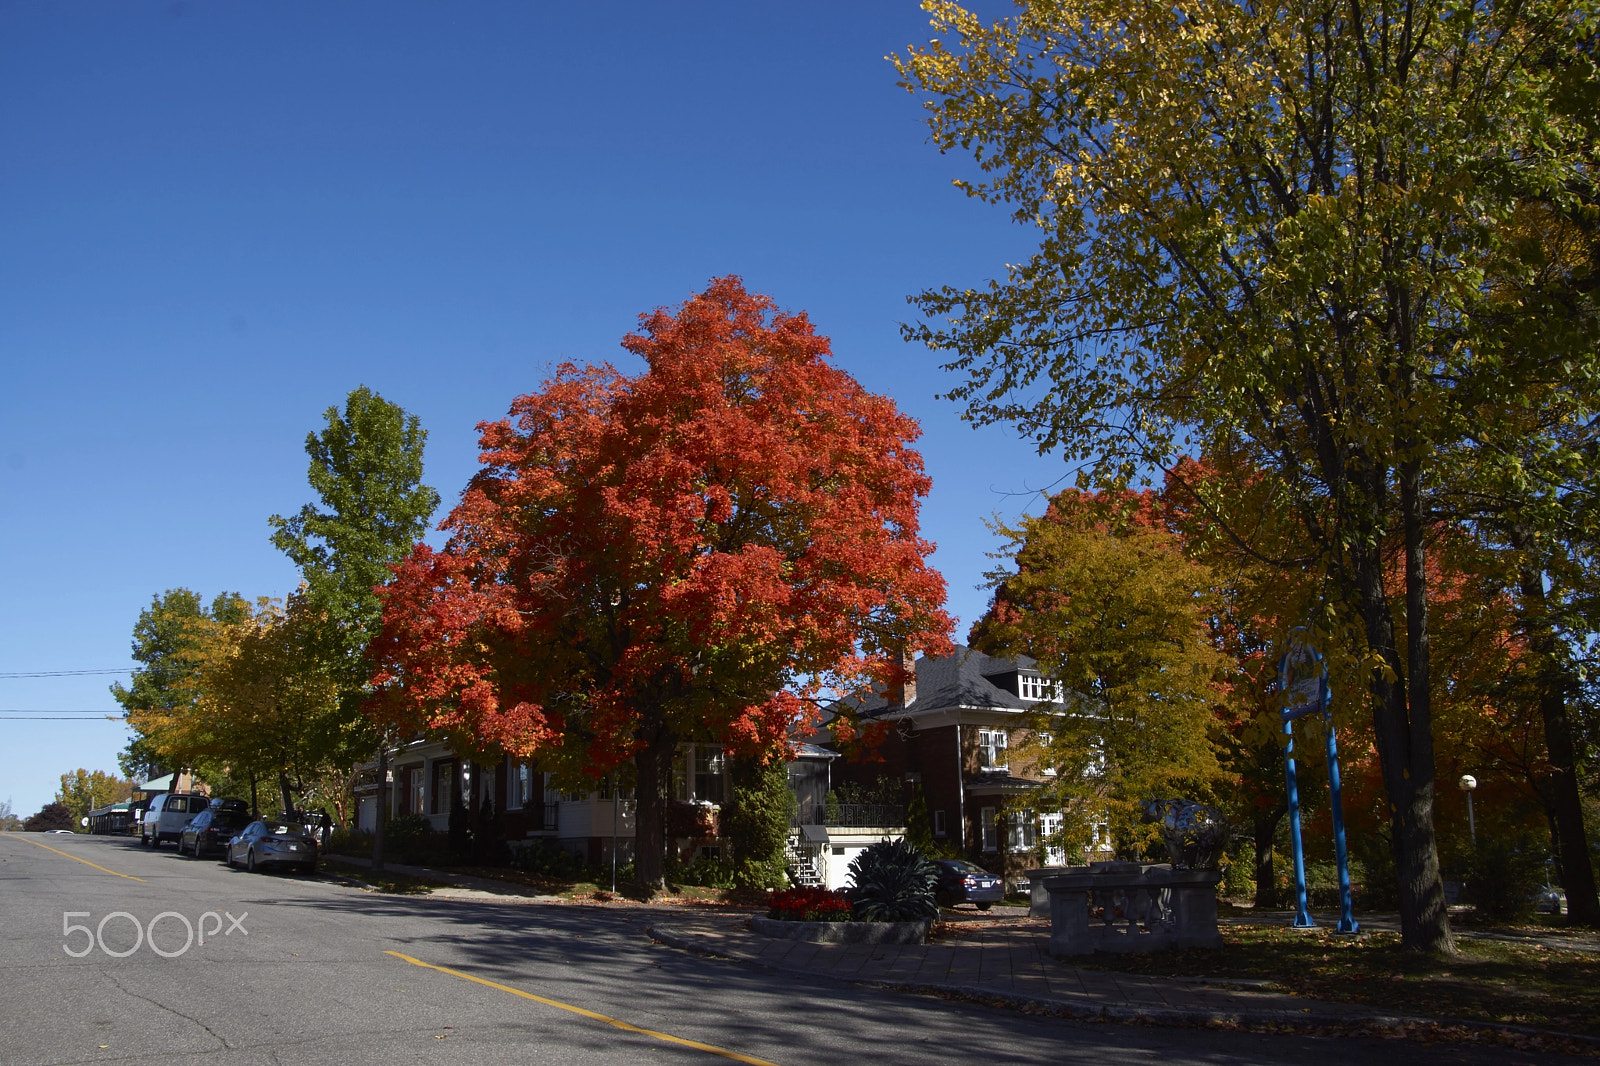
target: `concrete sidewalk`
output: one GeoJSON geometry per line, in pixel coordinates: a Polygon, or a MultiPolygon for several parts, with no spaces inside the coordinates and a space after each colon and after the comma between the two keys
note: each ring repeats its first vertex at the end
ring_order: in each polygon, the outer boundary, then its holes
{"type": "Polygon", "coordinates": [[[1015,919],[953,926],[953,935],[924,946],[820,944],[770,939],[750,931],[746,915],[676,914],[652,924],[651,934],[669,946],[805,975],[901,987],[923,992],[953,994],[1056,1008],[1069,1015],[1185,1024],[1370,1025],[1385,1027],[1437,1024],[1435,1019],[1384,1013],[1363,1005],[1318,1001],[1266,990],[1241,981],[1153,977],[1081,968],[1050,956],[1045,949],[1049,929],[1043,920],[1015,919]]]}

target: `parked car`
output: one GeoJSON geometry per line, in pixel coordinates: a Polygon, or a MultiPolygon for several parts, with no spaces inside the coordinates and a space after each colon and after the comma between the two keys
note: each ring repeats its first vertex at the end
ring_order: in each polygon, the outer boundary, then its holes
{"type": "Polygon", "coordinates": [[[193,817],[180,833],[177,850],[179,855],[190,854],[198,858],[209,852],[225,852],[231,839],[242,831],[252,821],[247,810],[239,811],[226,808],[219,808],[214,804],[193,817]]]}
{"type": "Polygon", "coordinates": [[[209,802],[208,797],[197,793],[166,793],[155,796],[143,816],[140,832],[140,844],[157,847],[164,841],[177,841],[184,827],[191,818],[207,808],[209,802]]]}
{"type": "Polygon", "coordinates": [[[270,866],[289,866],[315,873],[318,854],[317,845],[301,827],[287,821],[263,818],[249,823],[241,833],[230,840],[226,854],[226,862],[232,868],[242,861],[247,870],[254,871],[270,866]]]}
{"type": "Polygon", "coordinates": [[[208,806],[209,810],[224,810],[248,816],[250,812],[250,805],[242,799],[232,798],[219,798],[211,799],[208,806]]]}
{"type": "Polygon", "coordinates": [[[1004,888],[1002,879],[971,863],[961,860],[934,860],[939,870],[939,879],[935,888],[935,898],[941,906],[952,907],[965,902],[973,903],[980,911],[988,911],[993,903],[1004,899],[1004,888]]]}
{"type": "Polygon", "coordinates": [[[1535,891],[1533,898],[1535,911],[1540,914],[1563,915],[1567,914],[1567,898],[1563,889],[1555,885],[1547,883],[1535,891]]]}

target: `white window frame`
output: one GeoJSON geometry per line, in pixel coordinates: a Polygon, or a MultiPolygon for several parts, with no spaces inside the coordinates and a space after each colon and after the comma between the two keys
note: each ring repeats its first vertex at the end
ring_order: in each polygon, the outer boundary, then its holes
{"type": "Polygon", "coordinates": [[[979,815],[981,848],[982,852],[997,852],[999,848],[997,820],[997,807],[982,807],[979,815]]]}
{"type": "Polygon", "coordinates": [[[1004,771],[1009,770],[1009,760],[1007,755],[1003,760],[1000,753],[1008,751],[1008,735],[1004,729],[979,728],[977,732],[977,744],[979,752],[979,760],[981,769],[1004,771]]]}
{"type": "Polygon", "coordinates": [[[942,809],[933,811],[933,817],[932,832],[935,837],[947,837],[946,812],[942,809]]]}
{"type": "Polygon", "coordinates": [[[1038,830],[1035,814],[1031,811],[1015,811],[1007,815],[1008,849],[1022,852],[1031,851],[1038,846],[1038,830]]]}
{"type": "Polygon", "coordinates": [[[1050,680],[1039,675],[1019,674],[1018,695],[1023,699],[1035,702],[1050,700],[1059,703],[1064,701],[1064,686],[1062,682],[1050,680]]]}

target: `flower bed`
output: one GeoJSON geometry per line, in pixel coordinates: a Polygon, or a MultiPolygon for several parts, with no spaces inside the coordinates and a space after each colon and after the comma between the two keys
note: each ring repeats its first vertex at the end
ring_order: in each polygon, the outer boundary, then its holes
{"type": "Polygon", "coordinates": [[[779,921],[806,922],[848,922],[853,918],[849,898],[841,892],[818,888],[797,888],[769,893],[767,918],[779,921]]]}

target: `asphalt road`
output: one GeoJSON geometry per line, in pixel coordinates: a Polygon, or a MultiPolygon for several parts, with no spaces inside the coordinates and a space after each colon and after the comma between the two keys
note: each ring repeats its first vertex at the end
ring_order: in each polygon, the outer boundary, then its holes
{"type": "Polygon", "coordinates": [[[1289,1063],[1312,1066],[1399,1056],[1409,1064],[1526,1062],[1531,1056],[1490,1047],[1407,1044],[1069,1022],[825,981],[810,981],[675,951],[647,939],[648,912],[558,905],[383,896],[309,876],[246,873],[109,838],[0,833],[0,1063],[31,1066],[86,1062],[186,1064],[496,1064],[769,1063],[787,1066],[948,1063],[1289,1063]]]}

